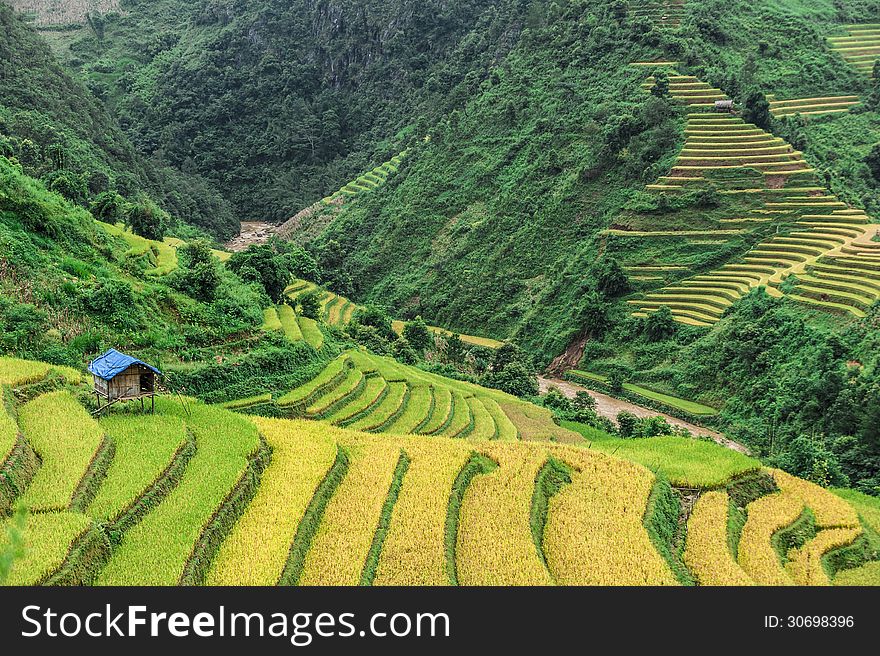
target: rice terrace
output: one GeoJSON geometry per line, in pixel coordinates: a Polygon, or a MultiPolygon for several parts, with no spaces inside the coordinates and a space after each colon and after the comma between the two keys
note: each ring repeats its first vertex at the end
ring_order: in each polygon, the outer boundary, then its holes
{"type": "Polygon", "coordinates": [[[785,0],[758,4],[737,0],[544,0],[251,2],[0,0],[0,586],[880,586],[880,5],[874,0],[785,0]]]}

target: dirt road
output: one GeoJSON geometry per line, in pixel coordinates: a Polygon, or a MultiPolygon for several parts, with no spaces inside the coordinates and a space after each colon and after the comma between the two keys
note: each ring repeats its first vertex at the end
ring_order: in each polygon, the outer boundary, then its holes
{"type": "Polygon", "coordinates": [[[577,392],[582,391],[591,395],[596,401],[598,414],[616,422],[617,414],[622,411],[626,411],[638,417],[662,416],[672,425],[683,427],[693,434],[710,437],[718,444],[745,454],[751,454],[746,446],[729,439],[720,433],[676,418],[661,412],[603,394],[565,380],[554,378],[539,377],[539,382],[541,394],[545,393],[552,387],[557,387],[567,398],[574,398],[577,392]]]}

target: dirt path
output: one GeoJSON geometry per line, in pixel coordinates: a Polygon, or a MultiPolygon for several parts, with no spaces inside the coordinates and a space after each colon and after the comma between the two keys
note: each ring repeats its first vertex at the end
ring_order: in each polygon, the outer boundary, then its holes
{"type": "Polygon", "coordinates": [[[642,418],[656,416],[662,416],[672,425],[683,427],[695,435],[706,436],[714,440],[718,444],[748,455],[750,451],[747,447],[728,438],[718,432],[689,423],[653,409],[643,407],[630,402],[612,397],[562,379],[539,377],[539,382],[541,394],[545,393],[552,387],[557,387],[567,398],[574,398],[577,392],[582,391],[591,395],[596,401],[596,410],[598,414],[615,422],[618,412],[625,411],[642,418]]]}
{"type": "Polygon", "coordinates": [[[231,240],[226,244],[226,248],[233,252],[239,252],[244,250],[251,245],[264,243],[276,232],[276,227],[272,224],[264,222],[242,222],[239,235],[231,240]]]}

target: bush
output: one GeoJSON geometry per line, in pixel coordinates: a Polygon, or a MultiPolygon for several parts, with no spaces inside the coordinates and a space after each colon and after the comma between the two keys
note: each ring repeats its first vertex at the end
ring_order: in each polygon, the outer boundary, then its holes
{"type": "Polygon", "coordinates": [[[406,323],[403,331],[403,335],[415,352],[422,354],[434,345],[434,338],[430,332],[426,323],[421,316],[417,316],[415,320],[406,323]]]}
{"type": "Polygon", "coordinates": [[[124,211],[124,222],[134,233],[151,240],[163,241],[168,225],[169,219],[166,213],[160,209],[150,200],[142,196],[138,202],[127,206],[124,211]]]}
{"type": "Polygon", "coordinates": [[[300,314],[305,317],[315,320],[318,320],[321,312],[321,302],[320,293],[316,291],[310,291],[301,295],[297,298],[300,308],[300,314]]]}

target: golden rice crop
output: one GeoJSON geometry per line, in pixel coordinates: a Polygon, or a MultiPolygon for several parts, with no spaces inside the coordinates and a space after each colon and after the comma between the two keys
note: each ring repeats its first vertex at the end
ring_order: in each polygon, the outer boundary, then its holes
{"type": "Polygon", "coordinates": [[[348,472],[327,505],[319,528],[313,539],[305,560],[299,583],[303,585],[358,585],[392,480],[400,452],[399,446],[382,439],[347,435],[340,443],[351,451],[348,472]]]}
{"type": "Polygon", "coordinates": [[[24,405],[19,411],[19,423],[23,433],[42,460],[42,465],[21,500],[27,507],[37,510],[63,510],[68,508],[77,487],[103,440],[103,431],[73,395],[66,391],[58,391],[43,395],[24,405]]]}
{"type": "Polygon", "coordinates": [[[549,585],[553,582],[538,553],[532,538],[530,523],[530,514],[535,478],[547,459],[546,451],[541,448],[524,448],[520,445],[494,444],[479,450],[499,464],[498,468],[487,474],[475,477],[465,493],[461,508],[456,554],[458,580],[461,585],[549,585]]]}
{"type": "Polygon", "coordinates": [[[73,368],[39,362],[6,357],[0,357],[0,385],[9,385],[13,387],[24,385],[42,380],[51,371],[55,371],[62,375],[67,381],[75,384],[79,383],[82,377],[81,373],[73,368]]]}
{"type": "Polygon", "coordinates": [[[880,586],[880,561],[872,561],[860,567],[852,569],[845,570],[837,574],[833,581],[834,586],[880,586]]]}
{"type": "Polygon", "coordinates": [[[778,555],[772,544],[772,537],[778,531],[795,522],[804,510],[804,504],[800,499],[785,493],[775,493],[758,499],[749,504],[747,508],[747,520],[743,529],[739,546],[738,562],[745,572],[759,585],[792,585],[793,581],[783,568],[778,555]]]}
{"type": "Polygon", "coordinates": [[[811,540],[798,549],[792,550],[789,554],[789,561],[786,566],[787,571],[799,585],[830,585],[830,581],[822,563],[822,557],[831,550],[851,544],[862,532],[860,528],[835,528],[821,531],[811,540]]]}
{"type": "Polygon", "coordinates": [[[727,531],[729,504],[728,494],[723,491],[712,491],[702,495],[695,505],[687,525],[687,535],[684,556],[685,563],[700,585],[709,586],[731,585],[736,586],[746,586],[754,584],[736,561],[728,548],[727,531]]]}
{"type": "Polygon", "coordinates": [[[817,528],[830,528],[855,527],[859,525],[858,514],[849,503],[814,483],[793,476],[783,471],[774,469],[771,473],[778,486],[783,492],[799,499],[814,512],[817,528]]]}
{"type": "Polygon", "coordinates": [[[677,581],[666,563],[654,547],[643,523],[647,505],[655,480],[651,472],[639,465],[589,450],[551,445],[551,452],[573,469],[572,482],[550,499],[543,544],[549,568],[557,583],[564,585],[677,585],[677,581]]]}
{"type": "Polygon", "coordinates": [[[284,568],[297,527],[317,489],[336,457],[336,443],[327,427],[312,422],[257,418],[252,419],[273,450],[272,461],[264,472],[256,495],[222,546],[207,577],[208,585],[264,586],[277,584],[284,568]]]}
{"type": "MultiPolygon", "coordinates": [[[[6,584],[24,586],[37,584],[54,572],[64,563],[72,543],[92,525],[91,519],[82,514],[69,512],[48,512],[28,515],[23,533],[23,556],[14,560],[6,584]]],[[[0,554],[4,551],[8,543],[10,522],[15,520],[0,521],[0,554]]]]}
{"type": "Polygon", "coordinates": [[[404,448],[411,461],[394,509],[373,585],[447,585],[449,580],[445,564],[444,532],[450,492],[458,474],[470,457],[470,449],[460,442],[439,439],[427,441],[420,439],[405,441],[404,448]]]}

